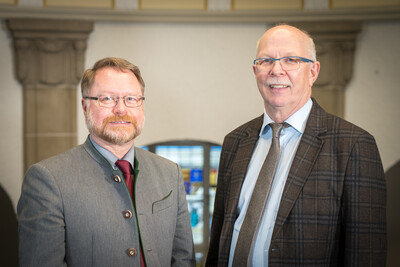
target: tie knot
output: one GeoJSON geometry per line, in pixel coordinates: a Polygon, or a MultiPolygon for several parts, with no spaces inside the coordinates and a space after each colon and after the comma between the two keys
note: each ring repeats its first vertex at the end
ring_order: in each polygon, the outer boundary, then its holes
{"type": "Polygon", "coordinates": [[[124,175],[126,174],[130,174],[130,168],[131,170],[130,163],[131,162],[124,160],[117,160],[115,164],[123,173],[124,175]]]}
{"type": "Polygon", "coordinates": [[[287,127],[290,125],[285,122],[283,123],[270,123],[270,126],[272,130],[272,137],[275,138],[279,138],[280,134],[282,129],[287,127]]]}

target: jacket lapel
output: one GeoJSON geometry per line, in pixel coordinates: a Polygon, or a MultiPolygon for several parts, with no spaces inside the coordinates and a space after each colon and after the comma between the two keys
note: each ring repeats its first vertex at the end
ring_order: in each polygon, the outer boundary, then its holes
{"type": "Polygon", "coordinates": [[[273,233],[272,240],[275,239],[281,229],[289,214],[293,208],[300,193],[309,176],[310,173],[318,157],[320,151],[323,145],[323,141],[318,137],[327,131],[326,122],[326,114],[318,104],[313,100],[313,106],[309,116],[305,130],[301,139],[287,178],[286,184],[283,192],[279,209],[277,216],[273,233]]]}
{"type": "Polygon", "coordinates": [[[226,201],[228,214],[231,214],[233,218],[237,218],[237,208],[241,190],[242,186],[254,148],[259,137],[259,133],[263,122],[263,115],[256,119],[251,122],[240,134],[239,138],[239,143],[232,164],[232,170],[231,179],[229,185],[227,203],[226,201]]]}

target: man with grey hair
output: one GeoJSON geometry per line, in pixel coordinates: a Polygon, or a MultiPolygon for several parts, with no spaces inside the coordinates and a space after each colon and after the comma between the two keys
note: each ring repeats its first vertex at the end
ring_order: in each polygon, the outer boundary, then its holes
{"type": "Polygon", "coordinates": [[[134,146],[134,140],[141,132],[144,121],[144,91],[145,85],[138,68],[130,62],[120,58],[105,58],[95,63],[92,69],[86,70],[81,81],[83,111],[90,134],[85,143],[61,154],[42,161],[30,167],[25,176],[18,206],[19,236],[19,256],[21,266],[191,266],[195,265],[193,241],[181,169],[178,165],[156,155],[134,146]]]}
{"type": "Polygon", "coordinates": [[[265,32],[258,42],[257,53],[253,68],[258,88],[264,102],[264,114],[234,130],[226,136],[222,147],[209,250],[206,266],[385,266],[386,254],[386,186],[382,164],[374,138],[366,131],[340,118],[325,112],[311,96],[312,87],[318,76],[321,65],[316,59],[314,42],[307,33],[288,25],[278,25],[265,32]]]}

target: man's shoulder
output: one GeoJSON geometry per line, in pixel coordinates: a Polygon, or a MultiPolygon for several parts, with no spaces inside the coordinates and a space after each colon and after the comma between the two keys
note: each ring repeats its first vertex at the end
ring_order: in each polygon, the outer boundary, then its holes
{"type": "Polygon", "coordinates": [[[144,149],[137,147],[135,147],[135,155],[139,162],[139,165],[144,162],[151,164],[163,165],[170,166],[176,166],[176,163],[175,163],[170,160],[160,156],[154,153],[144,149]]]}
{"type": "Polygon", "coordinates": [[[315,102],[309,117],[309,122],[307,126],[314,128],[318,128],[319,130],[324,129],[328,136],[334,135],[355,136],[372,136],[368,131],[362,128],[354,123],[347,120],[336,115],[330,113],[326,111],[320,106],[315,102]]]}
{"type": "Polygon", "coordinates": [[[248,134],[252,134],[259,133],[261,129],[263,121],[263,116],[265,115],[261,115],[241,125],[226,135],[226,138],[236,138],[248,136],[248,134]]]}
{"type": "Polygon", "coordinates": [[[249,121],[243,124],[232,131],[225,136],[223,143],[222,150],[221,154],[224,154],[230,151],[234,153],[240,143],[246,144],[250,144],[255,143],[258,138],[263,122],[263,115],[260,116],[249,121]]]}
{"type": "Polygon", "coordinates": [[[42,160],[31,166],[31,168],[35,166],[41,166],[47,169],[51,170],[67,168],[71,168],[71,166],[80,165],[85,165],[85,162],[87,162],[88,154],[85,149],[83,145],[79,145],[61,153],[42,160]]]}
{"type": "Polygon", "coordinates": [[[82,145],[78,146],[56,155],[42,160],[30,166],[25,174],[25,179],[28,178],[36,181],[42,179],[46,180],[50,179],[55,181],[59,184],[67,184],[77,180],[78,178],[83,176],[87,177],[97,171],[98,163],[93,160],[82,145]]]}
{"type": "Polygon", "coordinates": [[[55,155],[49,157],[40,161],[39,163],[44,164],[45,164],[56,161],[60,161],[73,160],[78,159],[76,158],[86,150],[83,147],[83,145],[79,145],[65,151],[55,155]]]}

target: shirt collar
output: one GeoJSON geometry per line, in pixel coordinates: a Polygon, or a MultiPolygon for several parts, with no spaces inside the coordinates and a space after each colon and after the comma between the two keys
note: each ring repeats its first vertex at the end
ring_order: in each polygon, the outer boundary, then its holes
{"type": "MultiPolygon", "coordinates": [[[[312,106],[312,102],[311,97],[306,103],[306,104],[293,114],[287,119],[284,121],[286,122],[292,127],[302,134],[304,132],[307,120],[311,110],[312,106]]],[[[260,132],[260,136],[266,133],[268,128],[265,127],[274,122],[268,115],[264,108],[264,118],[262,127],[260,132]]]]}
{"type": "MultiPolygon", "coordinates": [[[[117,157],[110,151],[96,143],[90,135],[89,136],[91,141],[95,147],[108,161],[113,167],[114,169],[118,169],[115,163],[115,162],[120,159],[117,157]]],[[[134,167],[134,146],[132,146],[130,150],[127,153],[122,159],[127,161],[130,162],[131,166],[134,167]]]]}

